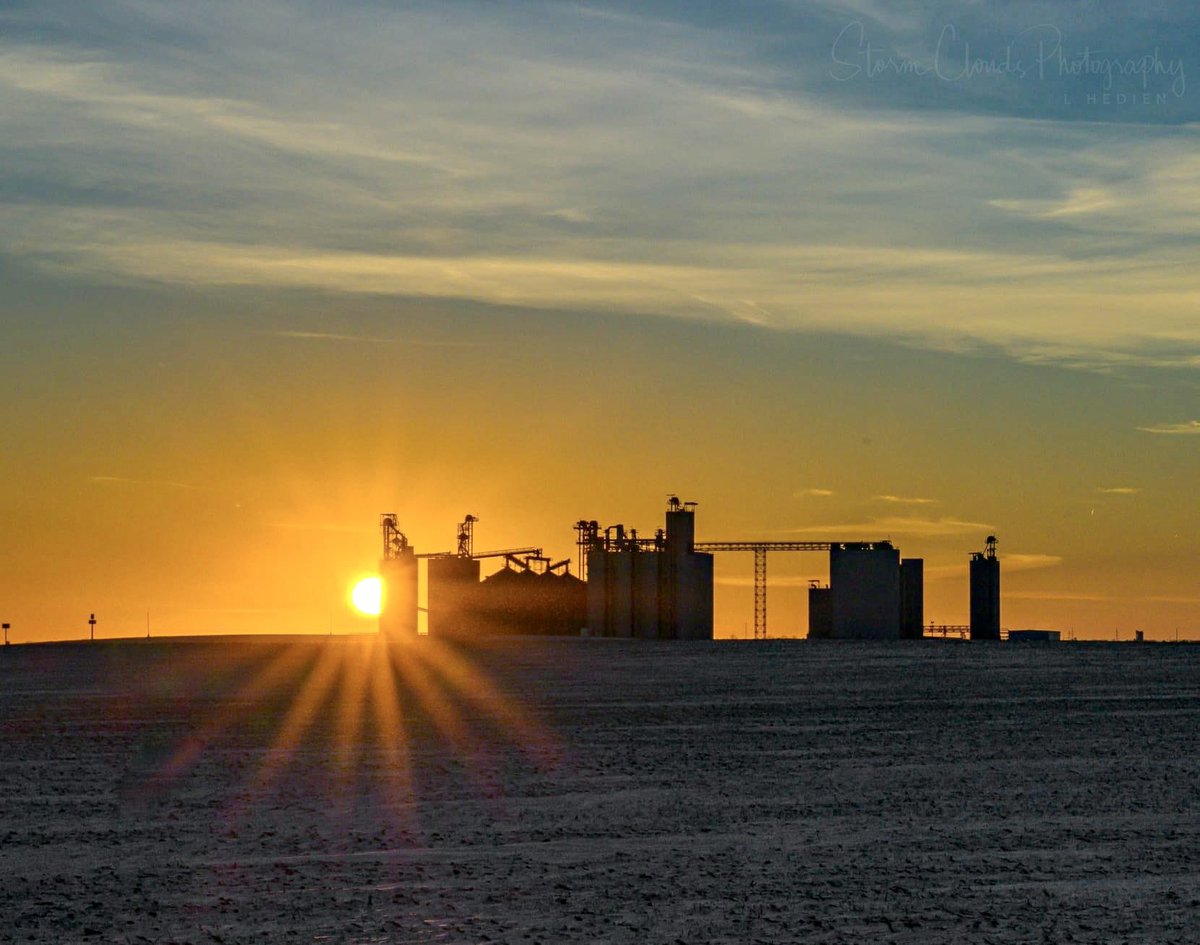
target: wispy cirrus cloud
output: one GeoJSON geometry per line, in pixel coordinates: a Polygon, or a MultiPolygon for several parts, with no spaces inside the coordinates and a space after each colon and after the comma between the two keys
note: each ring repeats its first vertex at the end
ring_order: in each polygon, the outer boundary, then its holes
{"type": "Polygon", "coordinates": [[[1118,599],[1108,595],[1083,593],[1067,591],[1019,591],[1005,593],[1006,598],[1018,600],[1062,602],[1093,602],[1112,601],[1118,599]]]}
{"type": "Polygon", "coordinates": [[[1200,421],[1194,420],[1175,423],[1166,423],[1149,426],[1143,426],[1136,428],[1140,431],[1153,434],[1164,435],[1200,435],[1200,421]]]}
{"type": "MultiPolygon", "coordinates": [[[[536,18],[497,4],[374,7],[336,22],[273,0],[237,8],[204,2],[212,16],[190,16],[166,4],[119,5],[103,14],[52,2],[11,11],[0,49],[0,110],[5,116],[0,251],[62,279],[437,298],[529,307],[735,321],[778,329],[881,335],[936,348],[996,346],[1021,359],[1108,370],[1131,364],[1179,367],[1200,365],[1200,330],[1194,318],[1200,185],[1194,128],[1148,125],[1134,137],[1092,112],[1046,117],[1038,86],[991,78],[956,85],[934,80],[916,99],[903,81],[836,82],[828,73],[830,44],[848,19],[862,18],[887,48],[926,58],[950,13],[981,50],[1022,29],[1021,17],[958,3],[888,15],[882,3],[828,1],[801,14],[777,4],[747,5],[734,23],[707,10],[651,3],[638,16],[597,3],[546,7],[536,18]],[[482,86],[457,67],[468,56],[489,74],[482,86]]],[[[1054,3],[1077,32],[1063,41],[1076,45],[1103,30],[1119,46],[1128,40],[1104,15],[1086,26],[1054,3]]],[[[1196,19],[1179,9],[1180,34],[1196,19]]]]}
{"type": "Polygon", "coordinates": [[[875,500],[891,504],[912,505],[925,505],[936,504],[936,500],[931,498],[917,497],[907,497],[888,494],[874,496],[875,500]]]}
{"type": "Polygon", "coordinates": [[[1038,601],[1089,602],[1117,602],[1125,604],[1171,604],[1189,606],[1200,604],[1200,597],[1163,595],[1150,595],[1146,596],[1124,595],[1092,594],[1068,591],[1019,591],[1005,593],[1005,597],[1012,599],[1038,601]]]}
{"type": "Polygon", "coordinates": [[[793,493],[793,496],[797,498],[806,497],[815,497],[820,498],[831,497],[836,494],[834,490],[823,488],[806,488],[793,493]]]}
{"type": "Polygon", "coordinates": [[[1126,496],[1131,495],[1135,495],[1141,492],[1140,488],[1136,487],[1122,486],[1116,487],[1097,487],[1095,492],[1108,495],[1121,495],[1126,496]]]}
{"type": "Polygon", "coordinates": [[[993,200],[988,203],[994,207],[1036,219],[1051,220],[1057,218],[1081,216],[1114,209],[1118,206],[1118,201],[1107,189],[1098,187],[1075,187],[1062,199],[1042,200],[993,200]]]}
{"type": "Polygon", "coordinates": [[[866,522],[856,522],[809,526],[787,530],[788,534],[822,536],[831,540],[852,539],[884,539],[895,536],[926,537],[939,537],[960,535],[993,530],[992,525],[947,517],[929,519],[913,517],[892,516],[879,518],[866,522]]]}
{"type": "MultiPolygon", "coordinates": [[[[1034,553],[1016,553],[1000,555],[1002,568],[1005,573],[1014,573],[1060,567],[1064,559],[1057,555],[1034,553]]],[[[965,561],[960,564],[931,566],[925,569],[926,580],[958,580],[965,579],[969,572],[969,565],[965,561]]],[[[1006,591],[1004,596],[1015,596],[1006,591]]]]}
{"type": "Polygon", "coordinates": [[[1061,565],[1064,559],[1058,555],[1030,553],[1001,554],[1002,565],[1008,572],[1015,572],[1057,567],[1061,565]]]}

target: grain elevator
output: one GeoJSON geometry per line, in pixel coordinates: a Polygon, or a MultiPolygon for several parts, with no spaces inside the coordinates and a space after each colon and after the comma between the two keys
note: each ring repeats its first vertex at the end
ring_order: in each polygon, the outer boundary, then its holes
{"type": "Polygon", "coordinates": [[[581,555],[586,562],[588,633],[595,636],[671,640],[711,640],[713,636],[713,556],[695,549],[695,503],[683,502],[673,495],[668,502],[664,529],[657,530],[653,538],[645,539],[620,524],[601,530],[596,522],[581,521],[577,525],[581,555]]]}
{"type": "Polygon", "coordinates": [[[988,536],[984,551],[972,553],[969,568],[970,597],[969,602],[970,624],[970,640],[992,640],[997,641],[1001,639],[1000,594],[1000,564],[997,554],[997,540],[995,536],[988,536]]]}

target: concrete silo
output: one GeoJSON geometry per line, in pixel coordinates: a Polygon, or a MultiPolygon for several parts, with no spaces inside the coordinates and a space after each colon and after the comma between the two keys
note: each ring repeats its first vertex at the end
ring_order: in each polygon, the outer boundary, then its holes
{"type": "Polygon", "coordinates": [[[617,524],[601,532],[595,522],[578,522],[580,549],[587,562],[587,609],[589,633],[596,636],[671,639],[713,639],[713,555],[695,551],[694,503],[682,503],[673,496],[668,507],[665,530],[658,531],[653,539],[645,539],[617,524]]]}
{"type": "Polygon", "coordinates": [[[970,561],[970,640],[1001,640],[1000,609],[1000,565],[996,552],[997,540],[995,536],[988,536],[984,552],[973,552],[970,561]]]}
{"type": "Polygon", "coordinates": [[[427,558],[428,632],[430,636],[464,638],[476,633],[476,603],[480,580],[480,564],[477,559],[455,555],[442,555],[427,558]]]}
{"type": "Polygon", "coordinates": [[[660,606],[660,584],[663,574],[662,552],[654,550],[638,550],[630,556],[632,568],[632,621],[631,636],[643,639],[658,639],[662,634],[660,606]]]}
{"type": "Polygon", "coordinates": [[[549,559],[529,557],[523,560],[514,556],[506,559],[504,568],[487,578],[479,585],[474,608],[474,631],[480,635],[567,635],[578,636],[586,621],[586,590],[583,582],[569,573],[559,573],[560,568],[569,567],[569,560],[550,564],[549,559]],[[545,569],[535,571],[535,565],[545,569]]]}
{"type": "Polygon", "coordinates": [[[808,602],[808,639],[829,639],[832,635],[832,594],[829,586],[821,586],[818,581],[811,581],[809,585],[808,602]]]}
{"type": "Polygon", "coordinates": [[[665,579],[659,584],[664,588],[660,600],[660,618],[665,638],[681,640],[711,640],[713,636],[713,555],[695,551],[695,503],[680,503],[676,497],[671,497],[666,516],[664,563],[665,579]]]}
{"type": "Polygon", "coordinates": [[[894,640],[900,638],[900,618],[901,608],[899,551],[889,542],[873,542],[835,543],[830,546],[830,582],[832,598],[832,617],[831,636],[836,639],[873,640],[894,640]]]}
{"type": "Polygon", "coordinates": [[[587,589],[588,609],[588,626],[590,634],[596,636],[627,638],[633,636],[634,616],[634,556],[639,553],[635,549],[637,541],[636,535],[627,536],[623,525],[615,525],[594,536],[594,543],[587,553],[588,585],[587,589]]]}
{"type": "Polygon", "coordinates": [[[417,635],[418,592],[417,558],[405,535],[398,529],[396,514],[387,513],[381,516],[381,527],[383,538],[383,556],[380,563],[380,576],[382,587],[379,632],[390,638],[411,638],[417,635]]]}
{"type": "Polygon", "coordinates": [[[901,594],[900,635],[901,639],[922,639],[924,631],[923,589],[923,558],[910,558],[900,561],[900,586],[901,594]]]}

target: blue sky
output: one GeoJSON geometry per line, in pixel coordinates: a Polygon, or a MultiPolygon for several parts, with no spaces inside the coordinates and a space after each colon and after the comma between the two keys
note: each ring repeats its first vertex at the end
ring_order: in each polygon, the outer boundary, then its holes
{"type": "Polygon", "coordinates": [[[1183,5],[1013,4],[882,4],[852,3],[740,4],[736,13],[690,4],[199,5],[18,5],[4,13],[0,89],[6,117],[3,252],[63,278],[154,280],[190,285],[262,285],[738,320],[784,328],[845,328],[945,344],[998,343],[1020,356],[1187,362],[1197,357],[1192,274],[1200,175],[1194,144],[1195,97],[1185,89],[1198,17],[1183,5]],[[1151,105],[1103,105],[1106,75],[1074,76],[1059,67],[1085,55],[1109,71],[1152,56],[1167,72],[1114,77],[1108,95],[1150,95],[1151,105]],[[985,63],[991,74],[960,75],[968,63],[985,63]],[[1137,319],[1125,304],[1138,293],[1137,319]]]}

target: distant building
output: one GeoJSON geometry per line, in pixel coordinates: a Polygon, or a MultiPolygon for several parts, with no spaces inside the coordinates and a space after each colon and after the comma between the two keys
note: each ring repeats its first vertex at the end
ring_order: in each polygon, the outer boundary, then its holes
{"type": "Polygon", "coordinates": [[[1008,637],[1009,642],[1061,642],[1061,632],[1056,630],[1038,629],[1009,630],[1008,637]]]}
{"type": "Polygon", "coordinates": [[[923,587],[923,558],[911,558],[900,561],[900,639],[922,639],[924,630],[923,587]]]}
{"type": "Polygon", "coordinates": [[[476,635],[477,615],[477,597],[480,580],[480,563],[478,559],[453,555],[445,555],[427,558],[427,594],[428,616],[427,632],[432,637],[463,637],[476,635]]]}
{"type": "Polygon", "coordinates": [[[835,639],[878,640],[895,640],[900,638],[901,601],[899,551],[888,541],[872,543],[836,543],[830,546],[830,585],[832,601],[831,637],[835,639]]]}
{"type": "Polygon", "coordinates": [[[386,559],[381,563],[380,574],[382,585],[382,596],[379,623],[380,632],[389,637],[415,637],[418,632],[417,622],[418,604],[418,581],[417,560],[411,548],[407,548],[395,558],[386,559]]]}
{"type": "Polygon", "coordinates": [[[405,535],[399,529],[395,513],[384,513],[380,519],[383,542],[383,556],[380,562],[381,600],[379,619],[379,633],[391,638],[408,638],[417,636],[418,592],[417,558],[405,535]]]}
{"type": "Polygon", "coordinates": [[[809,611],[808,639],[829,639],[832,635],[832,592],[829,586],[821,586],[818,581],[810,582],[808,599],[809,611]]]}
{"type": "Polygon", "coordinates": [[[985,551],[973,553],[970,560],[970,640],[1001,640],[1000,596],[1000,564],[996,554],[997,539],[993,536],[988,536],[985,551]]]}
{"type": "Polygon", "coordinates": [[[921,639],[924,631],[923,584],[923,559],[901,559],[899,551],[889,541],[870,543],[834,543],[829,546],[830,585],[824,587],[814,581],[809,586],[809,639],[876,640],[921,639]]]}
{"type": "Polygon", "coordinates": [[[695,551],[695,505],[671,498],[666,515],[666,529],[658,531],[653,539],[642,539],[622,526],[612,526],[601,534],[594,523],[579,523],[587,562],[587,608],[589,633],[594,636],[682,640],[711,640],[713,636],[713,556],[695,551]]]}
{"type": "Polygon", "coordinates": [[[506,559],[504,568],[487,578],[475,588],[467,630],[474,636],[529,635],[545,636],[564,635],[578,636],[586,618],[586,589],[583,581],[569,573],[559,573],[558,567],[569,565],[567,560],[539,571],[533,565],[549,565],[548,559],[529,559],[524,561],[514,557],[506,559]]]}

